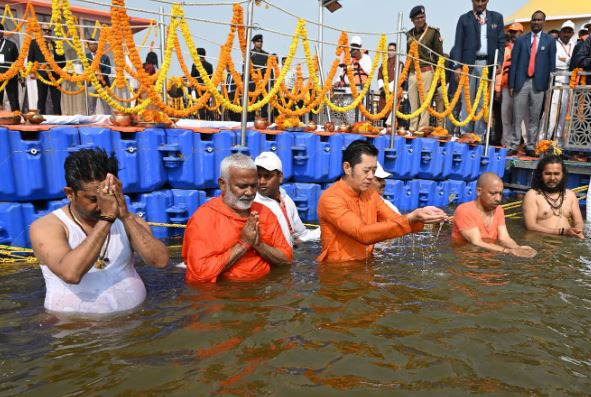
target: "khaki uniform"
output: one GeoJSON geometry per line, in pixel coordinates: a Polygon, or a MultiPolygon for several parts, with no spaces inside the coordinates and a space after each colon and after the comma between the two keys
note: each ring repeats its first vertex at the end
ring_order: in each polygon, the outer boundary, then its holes
{"type": "MultiPolygon", "coordinates": [[[[426,95],[433,81],[435,67],[432,65],[437,63],[439,56],[443,53],[442,38],[439,29],[427,26],[425,31],[420,32],[416,32],[414,27],[408,32],[407,43],[407,54],[413,41],[419,41],[419,58],[419,63],[421,70],[423,85],[426,95]]],[[[412,113],[421,107],[421,103],[416,75],[414,68],[414,62],[411,62],[409,77],[408,95],[412,113]]],[[[420,131],[429,126],[429,119],[430,115],[427,110],[419,116],[410,121],[410,129],[420,131]]]]}

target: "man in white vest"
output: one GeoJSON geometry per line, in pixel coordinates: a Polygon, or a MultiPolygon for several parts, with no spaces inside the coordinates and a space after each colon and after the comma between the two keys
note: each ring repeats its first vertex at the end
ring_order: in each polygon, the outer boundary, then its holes
{"type": "Polygon", "coordinates": [[[292,246],[302,242],[311,241],[318,241],[320,238],[320,228],[312,229],[307,229],[302,222],[299,216],[297,208],[294,202],[280,186],[283,182],[282,163],[279,157],[274,152],[264,152],[255,158],[255,163],[257,167],[259,188],[255,200],[269,208],[276,216],[288,243],[292,246]]]}
{"type": "Polygon", "coordinates": [[[101,315],[127,311],[135,308],[143,302],[146,296],[145,285],[135,269],[135,254],[139,255],[146,264],[159,268],[167,267],[169,257],[167,247],[153,236],[147,222],[128,211],[121,182],[117,177],[119,165],[115,155],[109,156],[103,149],[83,149],[69,155],[65,162],[65,177],[67,186],[63,189],[69,201],[67,205],[35,221],[30,228],[30,236],[33,250],[40,264],[46,287],[45,308],[51,312],[79,315],[101,315]]]}

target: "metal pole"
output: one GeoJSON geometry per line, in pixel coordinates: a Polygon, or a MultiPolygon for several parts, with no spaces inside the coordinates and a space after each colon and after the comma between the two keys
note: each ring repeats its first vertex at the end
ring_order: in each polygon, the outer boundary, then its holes
{"type": "MultiPolygon", "coordinates": [[[[397,50],[395,56],[395,73],[393,98],[393,102],[391,114],[391,132],[390,149],[394,149],[394,140],[396,132],[396,111],[398,103],[398,93],[399,81],[398,83],[399,75],[399,54],[401,42],[403,14],[402,12],[399,12],[398,17],[398,26],[397,31],[396,46],[397,50]]],[[[385,82],[385,84],[389,84],[389,82],[385,82]]]]}
{"type": "MultiPolygon", "coordinates": [[[[319,62],[319,67],[318,69],[320,77],[320,82],[323,87],[324,85],[324,73],[323,69],[322,64],[323,63],[319,62]]],[[[326,105],[327,114],[327,118],[329,122],[332,122],[332,117],[330,108],[327,106],[326,105]]],[[[319,49],[317,45],[316,48],[317,54],[319,53],[319,49]]],[[[326,96],[329,97],[329,95],[327,92],[326,96]]]]}
{"type": "MultiPolygon", "coordinates": [[[[165,31],[164,12],[164,8],[160,6],[160,21],[159,25],[160,29],[160,51],[161,64],[164,60],[165,42],[165,31]]],[[[162,88],[162,97],[164,102],[166,103],[167,97],[167,89],[166,91],[167,83],[166,79],[162,88]]]]}
{"type": "MultiPolygon", "coordinates": [[[[499,51],[498,48],[495,52],[491,86],[493,88],[489,91],[491,92],[491,97],[489,103],[489,113],[486,134],[486,139],[484,155],[488,156],[489,143],[493,109],[494,95],[494,90],[496,79],[497,64],[498,60],[499,51]]],[[[485,95],[489,95],[486,92],[485,95]]]]}
{"type": "Polygon", "coordinates": [[[242,147],[246,147],[246,132],[248,109],[248,93],[251,52],[252,29],[251,26],[253,21],[254,5],[254,0],[249,0],[249,7],[247,19],[246,33],[247,43],[246,58],[245,58],[243,82],[242,104],[241,133],[241,139],[240,144],[242,147]]]}
{"type": "MultiPolygon", "coordinates": [[[[84,80],[84,84],[85,102],[85,113],[88,117],[89,113],[89,107],[88,88],[87,82],[88,81],[84,80]]],[[[83,27],[80,31],[80,39],[84,47],[84,30],[83,27]]],[[[84,52],[86,53],[86,47],[84,52]]],[[[99,102],[97,98],[97,103],[99,102]]],[[[95,106],[95,110],[96,112],[96,108],[95,106]]],[[[100,63],[99,66],[100,68],[100,63]]]]}
{"type": "Polygon", "coordinates": [[[323,0],[318,1],[319,5],[318,28],[318,46],[317,51],[319,58],[320,69],[322,69],[323,59],[323,34],[324,30],[323,25],[323,21],[324,7],[322,1],[323,0]]]}
{"type": "MultiPolygon", "coordinates": [[[[269,80],[268,79],[267,89],[267,93],[271,91],[272,84],[273,86],[275,82],[275,77],[273,71],[271,71],[271,76],[269,80]]],[[[272,110],[271,106],[270,101],[269,101],[266,106],[267,110],[267,120],[269,124],[271,124],[272,116],[272,110]]]]}

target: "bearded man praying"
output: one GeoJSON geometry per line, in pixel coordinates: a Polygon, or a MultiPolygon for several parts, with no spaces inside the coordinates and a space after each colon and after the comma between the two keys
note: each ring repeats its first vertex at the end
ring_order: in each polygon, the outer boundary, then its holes
{"type": "Polygon", "coordinates": [[[258,187],[257,167],[251,158],[242,154],[234,154],[227,157],[222,161],[219,183],[222,195],[212,199],[198,209],[192,216],[188,222],[183,241],[182,256],[187,267],[186,282],[191,283],[216,282],[220,277],[231,280],[244,281],[256,280],[268,274],[271,266],[290,264],[292,259],[292,248],[285,238],[280,225],[274,213],[262,204],[254,202],[258,187]]]}

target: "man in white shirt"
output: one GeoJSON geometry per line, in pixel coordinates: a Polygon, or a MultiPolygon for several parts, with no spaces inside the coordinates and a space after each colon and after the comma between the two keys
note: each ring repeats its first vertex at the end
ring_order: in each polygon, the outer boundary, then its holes
{"type": "MultiPolygon", "coordinates": [[[[372,62],[371,58],[362,47],[362,39],[358,36],[354,36],[351,40],[350,44],[351,60],[351,65],[348,66],[352,68],[354,79],[354,84],[359,88],[363,86],[367,80],[372,68],[372,62]]],[[[341,73],[336,84],[337,87],[350,87],[351,84],[348,79],[347,70],[348,65],[341,63],[341,73]]],[[[350,94],[350,89],[347,88],[346,92],[350,94]]]]}
{"type": "Polygon", "coordinates": [[[312,241],[318,241],[320,238],[320,228],[312,229],[307,229],[302,222],[299,216],[297,208],[294,202],[280,186],[283,181],[282,163],[278,156],[272,152],[263,152],[255,158],[258,175],[258,191],[254,201],[262,204],[269,208],[276,216],[288,243],[292,246],[296,245],[301,242],[312,241]]]}
{"type": "MultiPolygon", "coordinates": [[[[575,25],[573,21],[567,20],[562,25],[556,45],[556,72],[568,72],[571,59],[575,45],[573,40],[575,25]]],[[[550,112],[548,133],[552,134],[555,132],[556,137],[561,137],[565,119],[567,103],[567,91],[559,90],[555,90],[552,95],[552,99],[550,112]]],[[[555,77],[555,84],[562,86],[569,84],[569,75],[555,77]]]]}
{"type": "Polygon", "coordinates": [[[387,178],[391,177],[392,174],[385,171],[378,161],[376,171],[374,175],[373,181],[374,187],[387,205],[390,208],[397,213],[400,214],[399,209],[389,200],[383,197],[385,189],[386,181],[387,178]]]}

